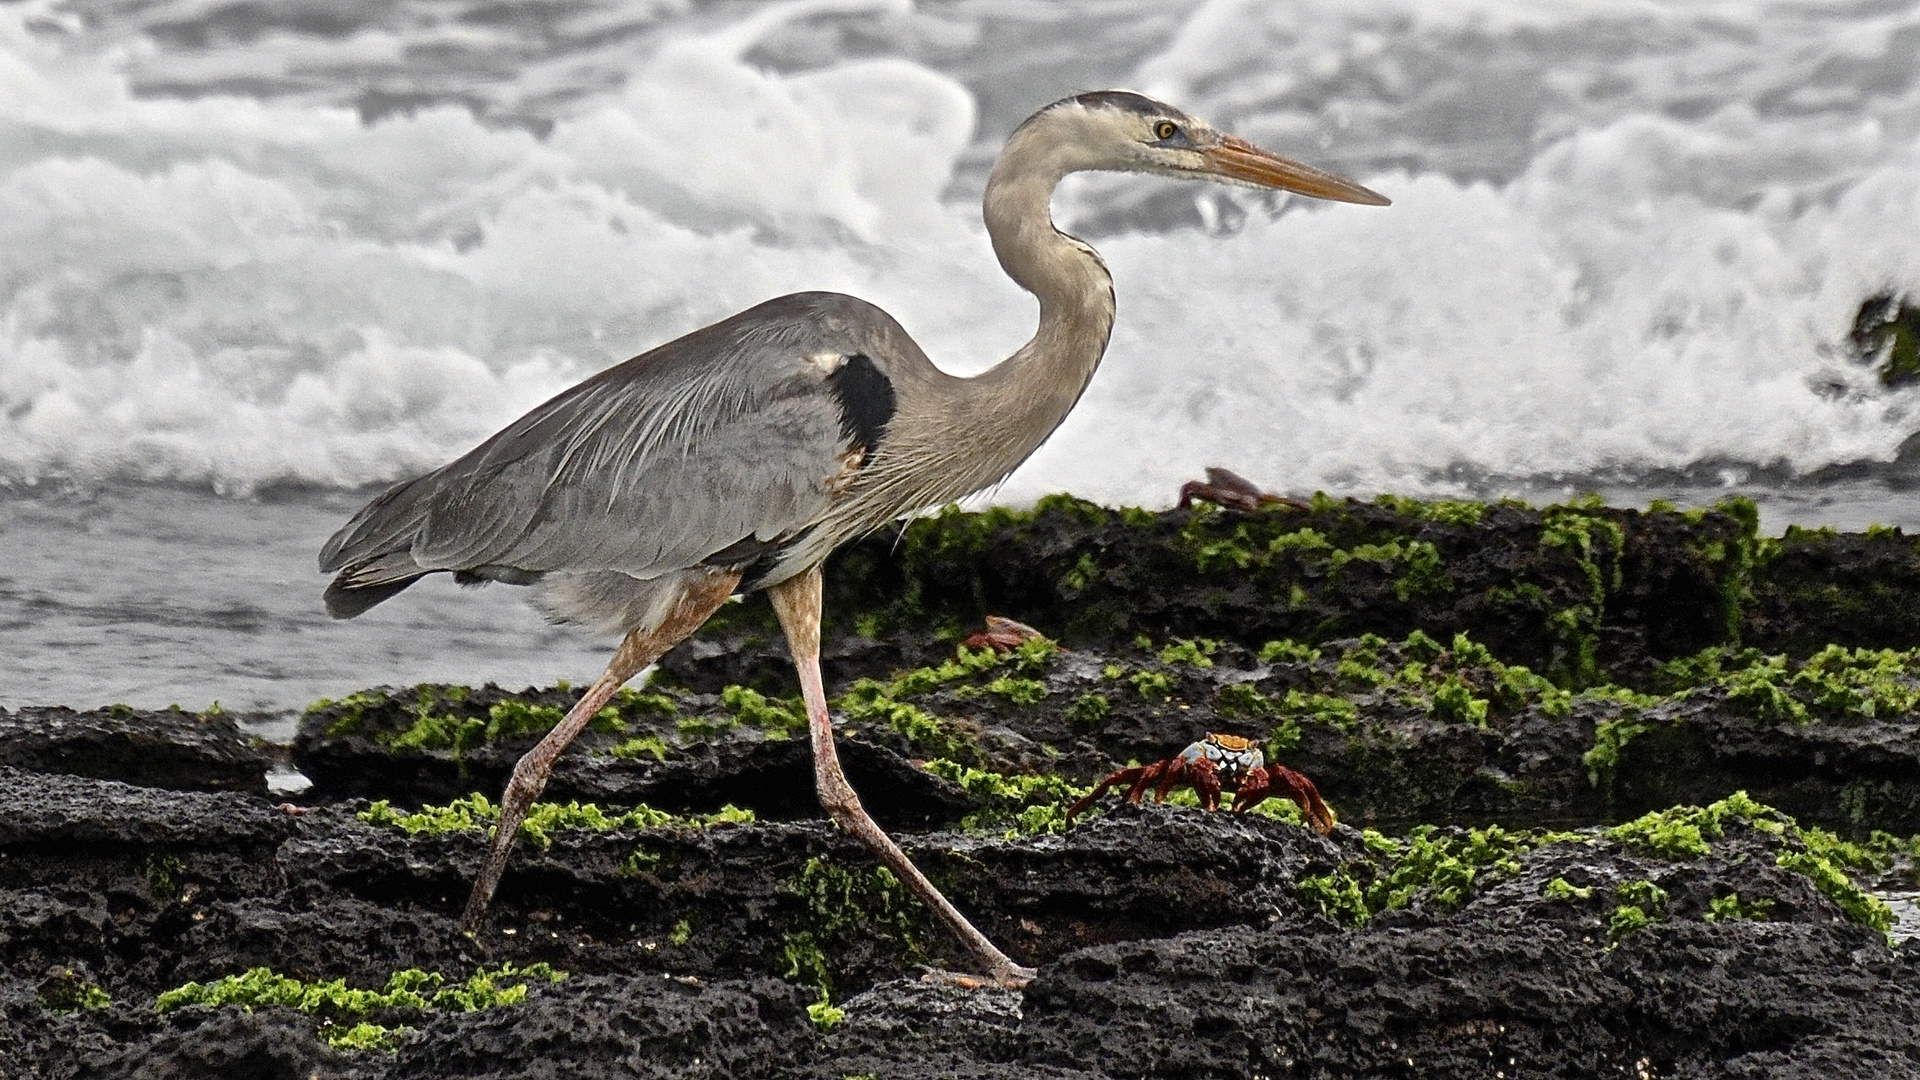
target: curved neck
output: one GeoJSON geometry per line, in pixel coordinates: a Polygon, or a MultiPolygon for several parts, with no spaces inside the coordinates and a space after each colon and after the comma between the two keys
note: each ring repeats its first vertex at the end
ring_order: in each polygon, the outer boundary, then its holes
{"type": "Polygon", "coordinates": [[[916,391],[906,393],[874,460],[862,470],[857,492],[841,505],[848,535],[879,526],[899,515],[947,503],[1000,482],[1031,455],[1065,419],[1088,384],[1106,348],[1115,313],[1111,277],[1092,248],[1058,231],[1051,222],[1050,198],[1061,177],[1086,163],[1073,160],[1057,139],[1035,136],[1031,124],[1014,135],[991,173],[984,200],[984,217],[994,249],[1006,273],[1039,300],[1039,325],[1033,337],[1005,361],[973,378],[953,378],[926,363],[916,391]]]}
{"type": "Polygon", "coordinates": [[[983,202],[984,219],[996,255],[1007,274],[1039,301],[1039,322],[1033,337],[1005,361],[967,382],[968,411],[997,430],[988,442],[1004,454],[1015,455],[989,483],[996,482],[1033,452],[1066,417],[1090,381],[1104,353],[1116,314],[1111,276],[1093,248],[1060,232],[1051,221],[1050,199],[1060,179],[1076,166],[1065,155],[1050,153],[1019,137],[1012,139],[990,176],[983,202]]]}

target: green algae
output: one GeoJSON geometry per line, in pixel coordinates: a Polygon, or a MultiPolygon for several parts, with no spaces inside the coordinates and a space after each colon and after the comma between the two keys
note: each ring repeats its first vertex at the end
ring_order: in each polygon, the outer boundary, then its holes
{"type": "MultiPolygon", "coordinates": [[[[1344,547],[1338,546],[1321,530],[1308,526],[1269,536],[1263,543],[1259,535],[1266,529],[1241,521],[1225,536],[1213,531],[1219,510],[1197,508],[1180,533],[1190,552],[1196,570],[1204,575],[1225,571],[1241,572],[1273,566],[1276,560],[1292,563],[1310,574],[1337,581],[1352,564],[1366,564],[1393,576],[1392,590],[1400,600],[1451,592],[1455,585],[1444,569],[1442,555],[1432,542],[1402,535],[1382,535],[1344,547]]],[[[1345,511],[1338,502],[1316,506],[1316,512],[1345,511]]]]}
{"type": "Polygon", "coordinates": [[[811,931],[799,931],[784,935],[782,942],[782,956],[787,966],[783,976],[792,981],[817,987],[821,992],[820,1003],[829,1002],[832,981],[828,958],[811,931]]]}
{"type": "Polygon", "coordinates": [[[1741,900],[1738,892],[1712,898],[1709,902],[1708,909],[1701,918],[1708,922],[1755,921],[1767,921],[1776,902],[1769,897],[1749,902],[1741,900]]]}
{"type": "Polygon", "coordinates": [[[363,690],[338,700],[322,698],[305,707],[305,713],[311,715],[337,709],[340,713],[328,726],[325,733],[330,737],[340,737],[354,732],[362,726],[369,711],[383,707],[392,700],[388,694],[377,690],[363,690]]]}
{"type": "Polygon", "coordinates": [[[1321,658],[1321,650],[1287,639],[1268,641],[1260,649],[1257,656],[1262,663],[1313,663],[1321,658]]]}
{"type": "Polygon", "coordinates": [[[1213,701],[1215,712],[1222,716],[1234,719],[1254,719],[1270,717],[1279,714],[1282,707],[1249,683],[1234,683],[1221,687],[1213,701]]]}
{"type": "Polygon", "coordinates": [[[1373,504],[1412,518],[1460,527],[1471,528],[1478,525],[1486,511],[1486,504],[1481,502],[1449,500],[1426,501],[1382,493],[1373,499],[1373,504]]]}
{"type": "Polygon", "coordinates": [[[894,949],[903,964],[923,963],[929,956],[922,942],[926,911],[886,866],[849,870],[822,856],[808,859],[794,876],[780,883],[779,891],[801,902],[801,927],[782,936],[782,955],[786,963],[785,978],[818,989],[818,1000],[808,1007],[809,1017],[824,1031],[844,1019],[844,1012],[832,1004],[833,966],[828,949],[851,935],[870,943],[877,940],[894,949]]]}
{"type": "Polygon", "coordinates": [[[1664,921],[1669,897],[1666,891],[1652,881],[1642,879],[1625,882],[1616,887],[1615,896],[1619,903],[1613,910],[1608,921],[1608,935],[1610,943],[1618,943],[1622,938],[1655,923],[1664,921]]]}
{"type": "MultiPolygon", "coordinates": [[[[506,738],[546,734],[564,718],[564,710],[511,698],[493,703],[482,717],[468,704],[471,689],[456,685],[422,684],[412,688],[412,699],[399,707],[406,726],[399,731],[376,731],[375,740],[394,752],[449,752],[464,774],[464,757],[472,747],[506,738]]],[[[343,737],[365,729],[372,715],[401,703],[403,697],[372,689],[335,701],[323,698],[308,707],[307,713],[338,712],[325,731],[329,737],[343,737]]],[[[617,706],[601,710],[588,724],[590,730],[620,733],[627,728],[617,706]]]]}
{"type": "Polygon", "coordinates": [[[1815,722],[1850,723],[1911,715],[1920,708],[1920,651],[1827,646],[1803,660],[1722,645],[1664,663],[1655,670],[1654,682],[1670,692],[1666,699],[1614,687],[1597,687],[1571,700],[1616,700],[1628,707],[1622,714],[1597,724],[1594,744],[1583,757],[1591,783],[1610,790],[1623,752],[1633,739],[1653,729],[1658,722],[1644,718],[1642,711],[1664,700],[1681,701],[1712,690],[1723,693],[1726,701],[1763,720],[1799,726],[1815,722]]]}
{"type": "Polygon", "coordinates": [[[1756,801],[1742,791],[1704,807],[1684,806],[1648,814],[1604,832],[1606,837],[1645,853],[1675,860],[1698,858],[1711,852],[1711,841],[1724,837],[1726,824],[1737,821],[1783,840],[1788,846],[1776,856],[1776,865],[1804,876],[1851,921],[1886,933],[1892,926],[1892,911],[1876,896],[1855,883],[1848,870],[1872,873],[1884,870],[1891,861],[1884,852],[1840,838],[1826,830],[1798,824],[1792,817],[1756,801]]]}
{"type": "Polygon", "coordinates": [[[1342,696],[1291,689],[1276,703],[1281,717],[1294,723],[1297,737],[1297,725],[1302,721],[1326,724],[1344,732],[1352,732],[1358,724],[1359,708],[1355,703],[1342,696]]]}
{"type": "Polygon", "coordinates": [[[658,736],[648,735],[632,737],[608,749],[606,753],[614,758],[633,759],[645,755],[650,755],[657,761],[664,761],[669,753],[669,748],[663,739],[658,736]]]}
{"type": "Polygon", "coordinates": [[[722,689],[721,703],[740,723],[760,729],[768,739],[786,739],[807,731],[808,723],[804,704],[798,699],[772,699],[752,689],[736,685],[728,685],[722,689]]]}
{"type": "Polygon", "coordinates": [[[1350,865],[1330,874],[1302,878],[1297,887],[1302,897],[1316,904],[1323,913],[1348,925],[1360,926],[1382,911],[1405,908],[1418,903],[1446,911],[1461,907],[1477,884],[1519,875],[1520,857],[1543,845],[1585,840],[1580,834],[1539,830],[1508,830],[1496,825],[1478,829],[1441,831],[1432,826],[1420,826],[1399,839],[1366,829],[1362,835],[1370,858],[1367,864],[1350,865]]]}
{"type": "Polygon", "coordinates": [[[1161,663],[1169,666],[1181,664],[1204,669],[1214,667],[1212,657],[1219,647],[1219,642],[1204,639],[1179,639],[1159,650],[1157,656],[1161,663]]]}
{"type": "MultiPolygon", "coordinates": [[[[1522,665],[1504,665],[1462,631],[1447,645],[1416,629],[1401,643],[1390,643],[1374,635],[1365,635],[1344,650],[1332,668],[1329,687],[1335,697],[1377,694],[1375,699],[1414,708],[1437,721],[1485,727],[1495,715],[1508,716],[1536,702],[1548,711],[1564,713],[1572,696],[1522,665]]],[[[1292,704],[1283,711],[1296,711],[1292,704]]]]}
{"type": "Polygon", "coordinates": [[[1006,838],[1059,833],[1067,829],[1066,808],[1092,788],[1077,786],[1057,776],[1045,774],[1006,774],[936,758],[923,766],[928,772],[953,782],[984,807],[961,820],[962,831],[977,832],[1003,830],[1006,838]]]}
{"type": "Polygon", "coordinates": [[[1111,711],[1112,703],[1106,696],[1100,693],[1090,691],[1078,695],[1068,708],[1068,716],[1075,722],[1090,726],[1096,726],[1104,723],[1111,711]]]}
{"type": "Polygon", "coordinates": [[[1625,532],[1597,496],[1590,495],[1543,509],[1539,546],[1544,550],[1561,550],[1570,554],[1584,579],[1586,601],[1550,612],[1546,621],[1555,638],[1556,650],[1547,674],[1563,685],[1582,688],[1599,682],[1598,636],[1609,594],[1618,591],[1624,583],[1625,532]]]}
{"type": "MultiPolygon", "coordinates": [[[[1822,829],[1803,825],[1740,792],[1707,806],[1675,807],[1593,834],[1499,829],[1440,830],[1424,825],[1397,839],[1367,829],[1362,835],[1368,857],[1328,873],[1300,879],[1297,893],[1321,912],[1345,925],[1360,926],[1382,911],[1419,905],[1450,911],[1464,903],[1473,890],[1488,881],[1516,877],[1527,853],[1550,844],[1613,841],[1642,854],[1675,861],[1707,856],[1730,824],[1742,823],[1781,842],[1774,860],[1779,867],[1802,875],[1852,922],[1884,932],[1891,926],[1891,914],[1880,899],[1856,883],[1852,874],[1884,873],[1896,859],[1920,847],[1920,838],[1904,839],[1881,833],[1865,844],[1850,842],[1822,829]]],[[[1610,942],[1667,917],[1668,895],[1653,881],[1637,880],[1619,885],[1608,921],[1610,942]]],[[[1766,898],[1747,900],[1730,893],[1711,900],[1703,917],[1710,921],[1768,919],[1776,901],[1766,898]]],[[[1560,903],[1591,899],[1594,890],[1555,877],[1540,888],[1543,899],[1560,903]]]]}
{"type": "Polygon", "coordinates": [[[1075,564],[1062,578],[1063,591],[1068,597],[1083,592],[1100,578],[1101,570],[1098,563],[1090,553],[1083,553],[1075,564]]]}
{"type": "Polygon", "coordinates": [[[1165,673],[1149,671],[1142,671],[1134,674],[1129,680],[1137,694],[1144,699],[1164,702],[1170,699],[1173,691],[1171,679],[1165,673]]]}
{"type": "MultiPolygon", "coordinates": [[[[710,814],[684,816],[676,815],[641,804],[622,811],[608,812],[594,803],[535,803],[530,807],[518,836],[543,848],[551,845],[553,832],[568,830],[606,831],[624,828],[703,828],[717,825],[750,823],[756,820],[753,812],[730,805],[710,814]]],[[[413,813],[402,813],[385,800],[376,801],[355,816],[368,824],[402,829],[411,835],[437,834],[483,828],[498,820],[499,808],[478,792],[443,806],[425,805],[413,813]]]]}
{"type": "Polygon", "coordinates": [[[1739,820],[1776,834],[1782,831],[1784,815],[1751,799],[1743,791],[1733,795],[1704,807],[1684,806],[1653,812],[1606,830],[1603,834],[1606,838],[1647,854],[1675,860],[1697,858],[1711,853],[1708,838],[1723,837],[1726,823],[1739,820]]]}
{"type": "Polygon", "coordinates": [[[902,737],[917,756],[941,757],[978,763],[985,758],[975,738],[948,722],[910,702],[894,698],[890,685],[864,678],[856,681],[834,705],[848,723],[878,724],[902,737]]]}
{"type": "Polygon", "coordinates": [[[514,1005],[525,999],[532,984],[563,982],[569,975],[542,962],[521,967],[508,962],[496,968],[481,968],[462,982],[451,983],[442,974],[415,968],[394,972],[380,989],[352,988],[343,979],[309,982],[283,975],[263,966],[207,983],[190,982],[157,995],[154,1007],[160,1014],[191,1005],[214,1007],[235,1004],[250,1012],[256,1007],[285,1006],[322,1019],[320,1034],[329,1044],[341,1049],[392,1049],[411,1029],[366,1022],[365,1016],[397,1010],[417,1012],[468,1012],[514,1005]]]}
{"type": "Polygon", "coordinates": [[[1651,728],[1652,724],[1644,720],[1635,712],[1599,722],[1595,728],[1594,744],[1581,756],[1591,785],[1604,789],[1611,800],[1621,755],[1632,740],[1651,728]]]}
{"type": "Polygon", "coordinates": [[[1454,590],[1454,583],[1442,568],[1442,559],[1435,544],[1421,540],[1401,541],[1393,540],[1383,544],[1362,544],[1346,550],[1335,550],[1329,553],[1328,566],[1329,578],[1337,578],[1351,562],[1369,562],[1391,572],[1398,571],[1392,585],[1395,596],[1403,602],[1421,596],[1444,594],[1454,590]]]}
{"type": "MultiPolygon", "coordinates": [[[[736,717],[718,717],[691,716],[679,719],[676,723],[676,734],[680,739],[690,742],[697,742],[711,740],[723,735],[741,725],[736,717]]],[[[786,734],[768,736],[771,738],[787,738],[786,734]]]]}
{"type": "Polygon", "coordinates": [[[57,1012],[80,1012],[110,1008],[113,1004],[111,995],[102,987],[69,968],[59,967],[50,972],[48,976],[37,988],[36,997],[44,1008],[57,1012]]]}
{"type": "Polygon", "coordinates": [[[962,760],[977,764],[985,758],[975,736],[963,727],[919,707],[913,700],[948,688],[961,695],[994,694],[1022,707],[1035,705],[1050,692],[1044,682],[1023,676],[1045,670],[1059,652],[1057,644],[1043,638],[1030,639],[1004,654],[992,648],[957,647],[954,656],[939,664],[906,671],[887,681],[859,678],[830,705],[850,723],[879,724],[904,738],[916,756],[962,760]],[[995,672],[995,678],[979,684],[978,677],[995,672]],[[1012,674],[995,670],[1011,666],[1012,674]]]}
{"type": "Polygon", "coordinates": [[[1044,671],[1058,656],[1061,650],[1057,642],[1045,637],[1034,637],[1021,642],[1007,653],[1002,662],[1012,664],[1017,671],[1024,673],[1033,673],[1044,671]]]}
{"type": "MultiPolygon", "coordinates": [[[[1101,527],[1118,518],[1124,523],[1135,523],[1126,511],[1117,512],[1065,494],[1041,497],[1029,511],[995,507],[973,514],[953,505],[907,522],[892,548],[904,580],[901,591],[885,600],[884,622],[892,624],[910,620],[924,622],[937,605],[929,603],[928,584],[950,585],[955,566],[977,566],[993,547],[1011,535],[1017,535],[1045,516],[1062,515],[1083,527],[1101,527]]],[[[1064,584],[1077,593],[1098,577],[1096,566],[1075,583],[1070,571],[1064,584]]],[[[974,607],[984,611],[983,597],[974,596],[974,607]]],[[[833,612],[836,606],[828,603],[827,610],[833,612]]]]}
{"type": "Polygon", "coordinates": [[[679,711],[679,705],[673,697],[664,693],[622,687],[616,691],[608,707],[622,720],[635,720],[647,718],[673,718],[679,711]]]}
{"type": "Polygon", "coordinates": [[[172,899],[180,894],[179,879],[185,870],[185,864],[177,855],[161,852],[151,852],[143,859],[143,869],[151,894],[157,898],[172,899]]]}
{"type": "Polygon", "coordinates": [[[1456,676],[1449,676],[1447,680],[1432,690],[1430,714],[1434,719],[1451,723],[1463,723],[1479,727],[1486,727],[1489,705],[1487,700],[1474,697],[1470,689],[1456,676]]]}
{"type": "Polygon", "coordinates": [[[1343,868],[1332,873],[1305,877],[1296,883],[1296,891],[1303,900],[1311,904],[1323,915],[1342,925],[1357,927],[1362,926],[1376,913],[1369,905],[1366,890],[1352,873],[1343,868]]]}
{"type": "Polygon", "coordinates": [[[1048,686],[1039,680],[1002,675],[981,688],[984,692],[1001,697],[1013,704],[1021,706],[1034,706],[1049,694],[1048,686]]]}
{"type": "Polygon", "coordinates": [[[937,665],[909,670],[882,685],[875,680],[861,680],[875,686],[884,697],[901,699],[925,695],[952,683],[968,679],[999,666],[1003,661],[1001,654],[989,647],[970,649],[963,645],[956,648],[955,656],[937,665]]]}
{"type": "Polygon", "coordinates": [[[832,1004],[829,999],[824,997],[806,1007],[810,1020],[823,1032],[828,1031],[845,1019],[845,1013],[843,1009],[832,1004]]]}
{"type": "Polygon", "coordinates": [[[1585,901],[1591,898],[1594,890],[1591,886],[1574,886],[1563,877],[1555,877],[1546,883],[1541,890],[1542,897],[1551,901],[1571,902],[1577,900],[1585,901]]]}

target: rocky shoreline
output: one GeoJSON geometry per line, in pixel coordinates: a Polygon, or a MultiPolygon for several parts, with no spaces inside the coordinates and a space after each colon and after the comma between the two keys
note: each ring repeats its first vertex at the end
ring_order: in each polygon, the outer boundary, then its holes
{"type": "Polygon", "coordinates": [[[0,718],[0,1075],[27,1077],[643,1077],[1920,1076],[1920,948],[1909,926],[1920,845],[1920,554],[1897,530],[1760,537],[1749,504],[1694,511],[1316,499],[1310,510],[1119,512],[1060,498],[1026,513],[944,514],[843,552],[829,567],[827,672],[849,773],[872,811],[983,930],[1040,973],[1023,993],[922,978],[961,959],[914,901],[818,813],[789,668],[761,600],[738,606],[667,659],[651,686],[624,692],[563,760],[479,937],[454,926],[504,774],[579,692],[435,686],[373,689],[308,708],[291,751],[258,745],[224,715],[24,708],[0,718]],[[1317,782],[1343,824],[1322,838],[1278,801],[1243,815],[1118,801],[1068,826],[1064,807],[1113,769],[1166,757],[1210,730],[1243,734],[1317,782]],[[1053,636],[1004,651],[961,644],[986,613],[1018,618],[1053,636]],[[313,785],[291,798],[266,792],[266,770],[285,754],[313,785]]]}

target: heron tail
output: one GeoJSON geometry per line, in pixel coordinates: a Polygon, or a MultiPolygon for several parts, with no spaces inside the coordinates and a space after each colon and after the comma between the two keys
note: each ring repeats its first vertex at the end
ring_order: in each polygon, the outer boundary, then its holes
{"type": "Polygon", "coordinates": [[[402,591],[430,571],[421,569],[406,550],[387,553],[341,571],[324,591],[324,602],[329,615],[337,619],[352,618],[402,591]]]}

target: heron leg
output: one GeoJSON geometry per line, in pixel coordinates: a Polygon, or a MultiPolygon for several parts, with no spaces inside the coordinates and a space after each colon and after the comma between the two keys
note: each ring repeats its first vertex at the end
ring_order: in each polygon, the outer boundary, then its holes
{"type": "Polygon", "coordinates": [[[715,570],[692,577],[669,606],[659,626],[637,628],[626,635],[606,670],[548,735],[517,762],[501,800],[500,817],[492,834],[489,849],[462,916],[461,929],[470,935],[479,929],[514,845],[521,822],[547,782],[556,760],[622,685],[698,628],[731,594],[741,576],[739,570],[715,570]]]}
{"type": "Polygon", "coordinates": [[[789,643],[807,706],[819,799],[833,820],[861,841],[921,899],[986,969],[984,975],[1002,986],[1023,987],[1036,973],[1012,961],[963,916],[865,811],[839,765],[819,665],[821,577],[818,567],[770,589],[768,593],[789,643]]]}

